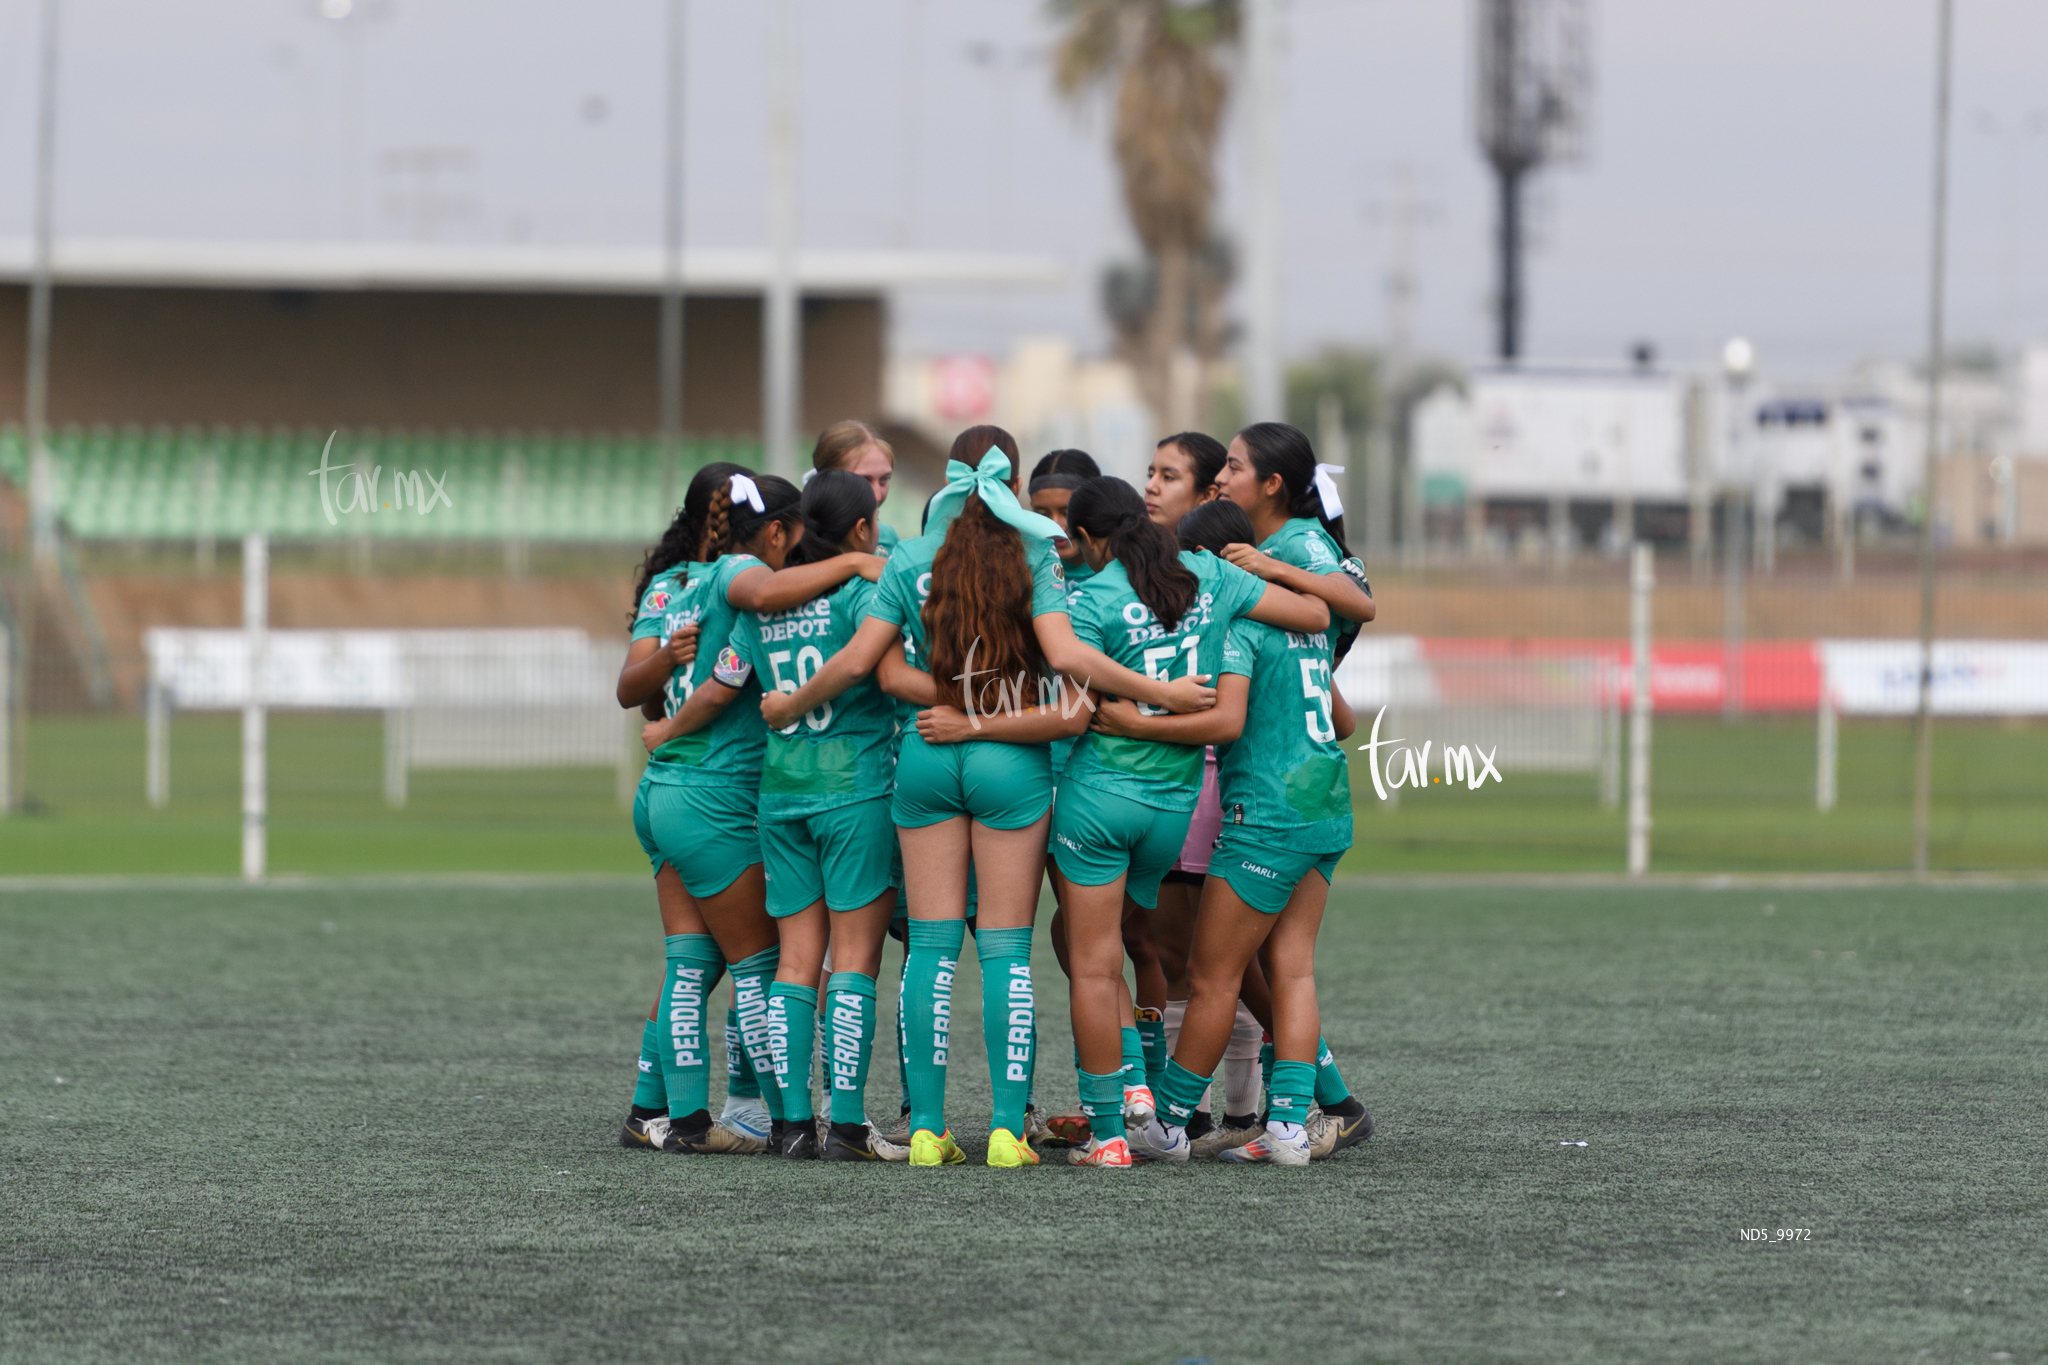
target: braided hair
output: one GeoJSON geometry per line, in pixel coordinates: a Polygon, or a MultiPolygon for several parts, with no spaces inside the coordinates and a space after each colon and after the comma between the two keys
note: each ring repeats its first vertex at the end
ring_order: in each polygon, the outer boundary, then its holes
{"type": "Polygon", "coordinates": [[[1122,565],[1136,593],[1165,630],[1175,630],[1197,597],[1200,581],[1179,559],[1179,548],[1172,533],[1150,520],[1141,495],[1126,481],[1108,476],[1088,480],[1075,490],[1067,511],[1069,529],[1084,531],[1122,565]]]}
{"type": "MultiPolygon", "coordinates": [[[[654,578],[674,566],[703,558],[697,553],[703,540],[704,522],[714,491],[726,489],[733,473],[750,473],[744,466],[729,462],[714,462],[699,470],[687,488],[684,500],[658,542],[646,552],[639,567],[633,599],[636,609],[654,578]]],[[[685,574],[678,582],[678,586],[687,581],[685,574]]]]}
{"type": "Polygon", "coordinates": [[[763,475],[752,478],[764,506],[757,512],[748,501],[734,502],[730,480],[713,491],[707,508],[704,531],[698,561],[706,563],[752,544],[768,525],[778,522],[791,527],[802,525],[801,494],[796,486],[777,476],[763,475]]]}

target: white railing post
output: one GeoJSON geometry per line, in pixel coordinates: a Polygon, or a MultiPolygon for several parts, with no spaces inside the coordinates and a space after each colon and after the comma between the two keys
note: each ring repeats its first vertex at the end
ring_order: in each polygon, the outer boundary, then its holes
{"type": "Polygon", "coordinates": [[[268,543],[265,534],[257,532],[245,536],[243,551],[244,619],[248,675],[243,718],[242,757],[242,876],[247,881],[262,880],[266,871],[267,753],[266,715],[263,685],[267,630],[268,543]]]}
{"type": "Polygon", "coordinates": [[[145,689],[146,731],[146,792],[149,805],[157,810],[167,806],[170,791],[169,714],[168,686],[154,676],[152,660],[152,672],[145,689]]]}
{"type": "Polygon", "coordinates": [[[1627,868],[1630,876],[1642,876],[1649,868],[1651,819],[1650,796],[1652,650],[1651,611],[1655,569],[1650,544],[1638,540],[1633,549],[1631,572],[1631,631],[1634,675],[1631,708],[1627,868]]]}
{"type": "Polygon", "coordinates": [[[1823,680],[1817,711],[1817,746],[1816,809],[1821,812],[1831,811],[1836,806],[1838,758],[1838,714],[1835,696],[1823,680]]]}

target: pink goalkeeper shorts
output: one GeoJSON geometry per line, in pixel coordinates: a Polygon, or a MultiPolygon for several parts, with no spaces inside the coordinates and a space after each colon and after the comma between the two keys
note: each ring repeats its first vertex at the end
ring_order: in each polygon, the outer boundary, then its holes
{"type": "Polygon", "coordinates": [[[1175,866],[1175,870],[1206,875],[1212,852],[1221,830],[1220,788],[1214,746],[1207,746],[1205,752],[1203,780],[1196,807],[1192,815],[1186,840],[1175,866]]]}

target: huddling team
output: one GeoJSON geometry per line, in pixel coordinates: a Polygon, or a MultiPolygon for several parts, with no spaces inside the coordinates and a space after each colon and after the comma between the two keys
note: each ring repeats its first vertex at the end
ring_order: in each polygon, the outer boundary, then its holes
{"type": "Polygon", "coordinates": [[[958,962],[970,929],[980,965],[982,1031],[994,1101],[985,1161],[1000,1168],[1039,1164],[1041,1147],[1069,1145],[1073,1164],[1114,1168],[1199,1157],[1297,1166],[1356,1143],[1373,1131],[1321,1037],[1313,954],[1333,870],[1353,839],[1348,770],[1340,742],[1354,727],[1331,673],[1350,637],[1375,614],[1362,566],[1348,556],[1335,489],[1302,432],[1278,423],[1251,425],[1228,445],[1188,432],[1159,443],[1142,494],[1078,451],[1054,451],[1023,485],[1015,439],[993,425],[961,432],[920,536],[900,540],[878,521],[895,455],[868,426],[843,421],[821,436],[804,488],[724,462],[698,471],[673,522],[643,563],[619,703],[644,710],[650,760],[634,806],[635,829],[651,861],[666,941],[664,984],[643,1033],[639,1078],[622,1144],[678,1153],[777,1153],[786,1158],[952,1164],[967,1159],[947,1124],[946,1089],[958,962]],[[1081,1113],[1045,1119],[1032,1101],[1038,1037],[1030,948],[1043,880],[1058,901],[1049,932],[1069,982],[1081,1113]],[[885,939],[905,943],[895,1032],[901,1107],[893,1125],[871,1123],[868,1091],[885,939]],[[716,1120],[709,1112],[713,986],[733,978],[723,1032],[727,1098],[716,1120]]]}

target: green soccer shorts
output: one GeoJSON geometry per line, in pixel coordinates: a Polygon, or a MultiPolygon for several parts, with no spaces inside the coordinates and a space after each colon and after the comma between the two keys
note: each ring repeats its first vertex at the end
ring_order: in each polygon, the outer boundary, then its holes
{"type": "Polygon", "coordinates": [[[1051,804],[1054,784],[1047,745],[1016,745],[985,741],[929,746],[912,730],[905,730],[899,752],[891,819],[896,826],[919,829],[963,814],[990,828],[1004,830],[1024,828],[1043,816],[1051,804]]]}
{"type": "Polygon", "coordinates": [[[1297,885],[1311,872],[1320,873],[1327,885],[1331,880],[1343,851],[1323,853],[1297,852],[1260,843],[1245,828],[1226,824],[1209,863],[1209,876],[1222,876],[1241,899],[1263,914],[1278,914],[1284,909],[1297,885]]]}
{"type": "Polygon", "coordinates": [[[692,897],[712,897],[730,886],[749,866],[763,861],[757,822],[758,792],[752,788],[703,787],[654,782],[643,778],[635,798],[633,826],[656,874],[665,862],[675,867],[692,897]]]}
{"type": "Polygon", "coordinates": [[[1192,812],[1165,810],[1070,779],[1060,783],[1051,829],[1052,855],[1062,875],[1077,885],[1100,886],[1127,875],[1126,893],[1143,908],[1154,908],[1160,883],[1179,856],[1186,839],[1192,812]]]}
{"type": "Polygon", "coordinates": [[[767,881],[767,911],[776,918],[794,914],[823,899],[830,911],[848,911],[867,906],[892,887],[892,853],[897,844],[888,797],[877,797],[808,816],[762,821],[761,842],[767,881]]]}

